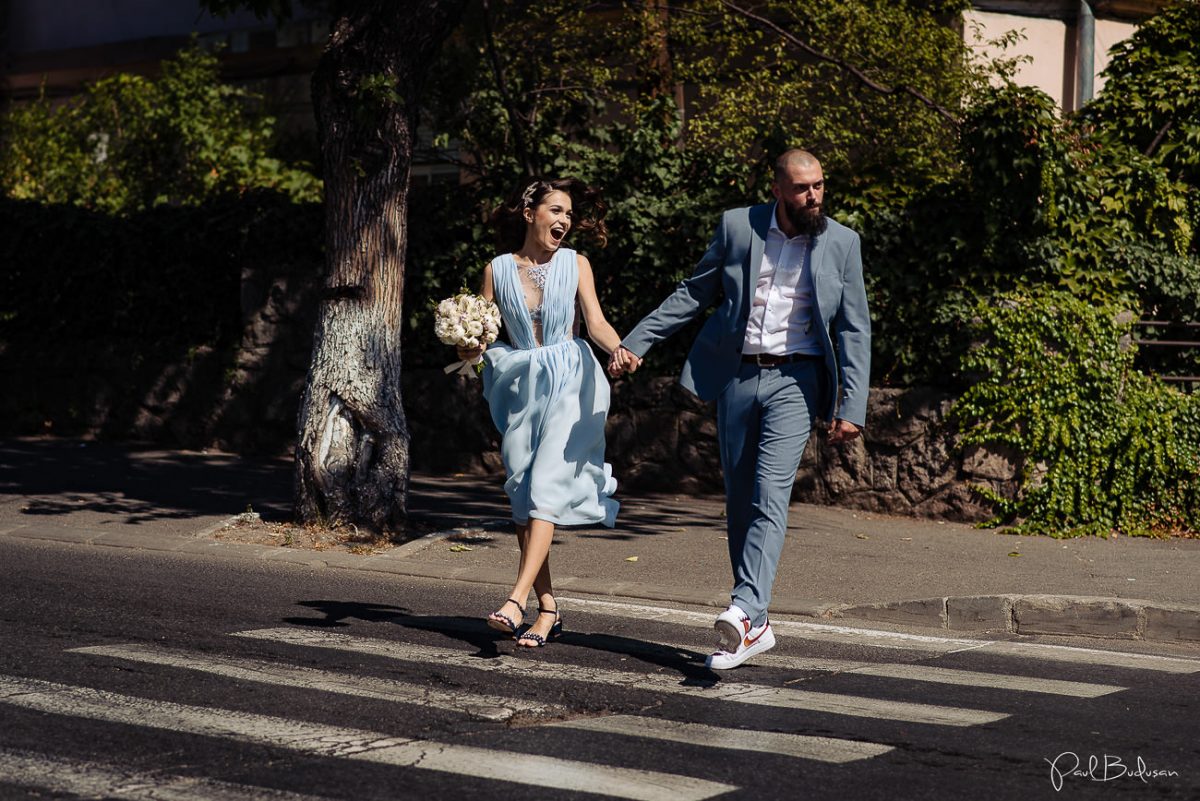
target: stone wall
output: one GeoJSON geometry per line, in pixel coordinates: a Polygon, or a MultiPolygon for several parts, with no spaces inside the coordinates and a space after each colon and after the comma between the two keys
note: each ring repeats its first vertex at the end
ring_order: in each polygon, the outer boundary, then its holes
{"type": "Polygon", "coordinates": [[[990,451],[973,446],[962,449],[946,417],[954,398],[948,394],[927,388],[897,389],[877,388],[871,392],[864,436],[846,446],[828,446],[822,433],[816,433],[807,448],[797,478],[795,497],[806,502],[827,503],[872,511],[960,521],[980,522],[992,517],[991,508],[971,486],[984,486],[1005,497],[1013,497],[1019,465],[1012,452],[990,451]]]}

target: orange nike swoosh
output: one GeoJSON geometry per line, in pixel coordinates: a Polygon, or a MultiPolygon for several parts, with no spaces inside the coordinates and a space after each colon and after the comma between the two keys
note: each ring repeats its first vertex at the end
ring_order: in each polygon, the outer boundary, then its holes
{"type": "Polygon", "coordinates": [[[764,626],[763,630],[755,637],[752,639],[748,637],[744,637],[743,643],[745,647],[750,647],[756,642],[765,634],[768,629],[764,626]]]}

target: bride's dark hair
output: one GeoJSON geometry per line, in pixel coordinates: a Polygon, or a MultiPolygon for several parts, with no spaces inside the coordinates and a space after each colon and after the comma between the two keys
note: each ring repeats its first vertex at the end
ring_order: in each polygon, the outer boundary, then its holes
{"type": "Polygon", "coordinates": [[[495,230],[499,247],[506,252],[516,252],[522,247],[525,241],[527,223],[523,214],[525,208],[536,209],[548,194],[554,191],[562,191],[571,196],[574,219],[569,233],[579,232],[590,235],[602,248],[607,242],[607,229],[603,220],[608,210],[599,190],[575,178],[561,178],[552,180],[534,179],[510,196],[491,216],[490,220],[495,230]]]}

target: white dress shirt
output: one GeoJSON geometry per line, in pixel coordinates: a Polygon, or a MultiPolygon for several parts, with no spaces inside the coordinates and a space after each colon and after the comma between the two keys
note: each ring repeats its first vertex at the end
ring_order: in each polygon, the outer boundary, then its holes
{"type": "Polygon", "coordinates": [[[772,210],[771,219],[747,325],[743,353],[748,355],[765,354],[780,356],[796,353],[822,355],[821,346],[813,326],[811,263],[811,237],[804,235],[788,238],[778,226],[776,205],[772,210]]]}

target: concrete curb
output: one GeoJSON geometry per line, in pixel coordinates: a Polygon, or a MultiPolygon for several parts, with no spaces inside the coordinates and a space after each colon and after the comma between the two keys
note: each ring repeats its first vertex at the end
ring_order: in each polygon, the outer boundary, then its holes
{"type": "Polygon", "coordinates": [[[831,616],[910,625],[932,626],[956,631],[997,630],[1026,635],[1043,634],[1173,642],[1200,642],[1200,606],[1135,599],[1041,594],[946,597],[863,605],[844,605],[835,610],[831,616]]]}
{"type": "MultiPolygon", "coordinates": [[[[1143,600],[1040,594],[1008,594],[1004,595],[956,596],[866,604],[830,603],[812,599],[777,597],[772,601],[772,612],[824,620],[839,619],[944,629],[950,631],[1002,631],[1013,634],[1097,637],[1194,644],[1200,642],[1200,606],[1143,600]]],[[[108,531],[73,529],[38,530],[25,526],[0,532],[1,537],[276,562],[312,568],[341,568],[444,581],[458,581],[507,587],[512,583],[512,571],[471,567],[456,568],[413,561],[408,558],[440,540],[475,529],[450,529],[433,533],[382,554],[359,555],[338,551],[317,551],[219,541],[211,536],[237,517],[206,528],[203,533],[166,538],[159,534],[126,530],[108,531]]],[[[635,582],[604,582],[590,578],[565,575],[556,577],[555,584],[560,590],[593,595],[652,601],[665,601],[722,609],[728,604],[728,591],[661,586],[635,582]]]]}

